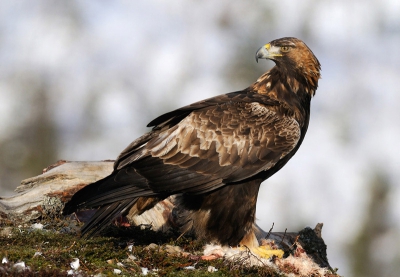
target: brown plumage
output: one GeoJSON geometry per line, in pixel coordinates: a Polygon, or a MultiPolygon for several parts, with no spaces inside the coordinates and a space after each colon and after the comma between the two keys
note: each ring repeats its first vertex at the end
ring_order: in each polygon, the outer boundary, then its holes
{"type": "Polygon", "coordinates": [[[124,214],[131,210],[138,214],[152,207],[159,201],[171,195],[177,195],[179,205],[184,211],[179,216],[184,231],[193,231],[198,237],[228,245],[235,246],[240,244],[252,247],[257,245],[253,228],[258,190],[261,183],[282,168],[298,149],[307,130],[309,119],[311,97],[315,94],[320,76],[320,64],[312,52],[302,41],[295,38],[282,38],[271,42],[260,48],[256,55],[257,60],[263,58],[272,60],[277,64],[246,89],[210,98],[162,115],[148,124],[153,129],[136,140],[121,153],[114,165],[114,172],[109,176],[78,191],[64,208],[64,213],[68,214],[80,209],[100,207],[92,219],[83,227],[82,234],[92,235],[98,232],[119,215],[124,214]]]}

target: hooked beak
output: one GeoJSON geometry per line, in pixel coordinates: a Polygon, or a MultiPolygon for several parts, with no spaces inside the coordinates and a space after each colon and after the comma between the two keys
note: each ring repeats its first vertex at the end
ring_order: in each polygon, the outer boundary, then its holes
{"type": "Polygon", "coordinates": [[[265,45],[258,49],[258,51],[257,51],[255,56],[257,64],[259,59],[268,59],[270,56],[270,54],[267,48],[265,47],[270,44],[266,44],[268,45],[265,45]]]}
{"type": "Polygon", "coordinates": [[[258,63],[258,59],[268,59],[275,60],[277,56],[278,57],[282,57],[282,54],[279,47],[275,46],[271,46],[271,44],[269,43],[260,48],[257,52],[255,58],[256,56],[256,60],[258,63]]]}

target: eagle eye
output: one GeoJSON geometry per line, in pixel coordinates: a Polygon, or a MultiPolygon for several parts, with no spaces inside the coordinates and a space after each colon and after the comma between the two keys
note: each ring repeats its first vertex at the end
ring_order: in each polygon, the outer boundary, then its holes
{"type": "Polygon", "coordinates": [[[289,52],[291,48],[288,46],[281,46],[280,48],[281,52],[289,52]]]}

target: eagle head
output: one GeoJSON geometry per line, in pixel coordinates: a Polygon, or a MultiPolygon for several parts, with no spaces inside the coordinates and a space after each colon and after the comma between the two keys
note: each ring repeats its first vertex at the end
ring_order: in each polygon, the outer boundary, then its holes
{"type": "Polygon", "coordinates": [[[260,59],[269,59],[274,61],[279,71],[291,78],[296,78],[304,82],[315,90],[318,85],[318,79],[320,79],[320,73],[321,67],[318,60],[308,46],[302,41],[296,38],[290,37],[283,38],[277,39],[266,44],[259,49],[256,54],[256,62],[260,59]]]}

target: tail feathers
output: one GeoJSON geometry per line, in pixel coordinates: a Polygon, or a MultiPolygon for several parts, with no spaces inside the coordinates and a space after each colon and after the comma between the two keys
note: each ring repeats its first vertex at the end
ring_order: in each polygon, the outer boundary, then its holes
{"type": "Polygon", "coordinates": [[[92,208],[107,205],[113,204],[113,203],[129,199],[132,199],[145,196],[151,196],[156,194],[148,189],[143,189],[135,187],[132,185],[125,187],[121,188],[105,193],[90,198],[82,204],[79,208],[92,208]]]}
{"type": "Polygon", "coordinates": [[[116,202],[106,206],[101,207],[93,216],[83,227],[81,231],[81,236],[86,237],[90,237],[95,235],[100,232],[115,219],[119,216],[125,213],[129,208],[135,204],[138,198],[132,199],[126,199],[122,201],[116,202]]]}
{"type": "Polygon", "coordinates": [[[64,215],[70,214],[78,210],[88,208],[95,208],[110,204],[127,199],[131,199],[142,196],[155,195],[148,187],[145,179],[137,174],[136,172],[124,172],[118,171],[94,183],[88,185],[74,194],[70,201],[65,206],[63,212],[64,215]]]}
{"type": "Polygon", "coordinates": [[[139,175],[133,170],[126,169],[115,172],[109,176],[94,183],[88,185],[74,194],[70,201],[65,206],[63,212],[64,215],[73,213],[81,209],[99,208],[90,220],[85,225],[80,232],[82,236],[90,237],[98,233],[102,230],[116,218],[126,213],[137,201],[139,197],[148,196],[154,196],[158,195],[148,187],[146,179],[139,175]]]}
{"type": "Polygon", "coordinates": [[[89,208],[91,207],[84,205],[87,201],[100,193],[104,193],[106,191],[100,189],[102,188],[104,183],[109,184],[110,188],[114,183],[114,177],[115,176],[111,175],[94,183],[88,185],[77,192],[72,197],[69,202],[67,202],[63,210],[63,214],[66,215],[70,214],[74,212],[75,212],[81,208],[89,208]]]}

